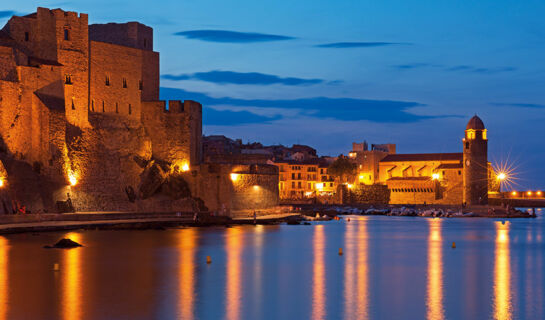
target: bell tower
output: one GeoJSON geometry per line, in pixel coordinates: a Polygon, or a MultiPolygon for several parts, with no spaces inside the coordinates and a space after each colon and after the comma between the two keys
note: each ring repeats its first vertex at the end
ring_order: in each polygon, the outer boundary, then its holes
{"type": "Polygon", "coordinates": [[[484,124],[476,114],[469,121],[466,127],[465,134],[463,141],[463,201],[468,205],[484,205],[488,203],[488,183],[487,134],[484,124]]]}

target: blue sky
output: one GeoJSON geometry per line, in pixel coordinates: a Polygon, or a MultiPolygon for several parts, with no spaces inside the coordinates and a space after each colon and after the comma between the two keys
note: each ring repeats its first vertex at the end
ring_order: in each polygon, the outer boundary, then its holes
{"type": "Polygon", "coordinates": [[[222,134],[247,141],[287,144],[300,143],[312,145],[323,155],[335,155],[348,152],[353,141],[367,141],[373,143],[396,143],[398,152],[460,152],[464,128],[469,118],[477,112],[489,130],[489,157],[492,162],[509,161],[518,167],[519,188],[545,189],[544,143],[545,131],[545,2],[532,0],[460,1],[391,1],[319,1],[214,1],[210,0],[188,1],[99,0],[91,1],[21,1],[0,3],[0,23],[4,23],[11,12],[29,13],[39,6],[89,13],[91,23],[139,21],[153,27],[155,34],[155,50],[161,53],[162,99],[193,99],[204,103],[204,134],[222,134]]]}

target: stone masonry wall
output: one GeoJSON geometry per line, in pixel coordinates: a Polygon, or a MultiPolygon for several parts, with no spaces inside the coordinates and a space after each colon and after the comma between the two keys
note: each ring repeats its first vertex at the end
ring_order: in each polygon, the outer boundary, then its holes
{"type": "Polygon", "coordinates": [[[89,87],[90,93],[90,104],[89,108],[90,112],[117,114],[126,117],[134,119],[140,119],[141,113],[141,96],[140,83],[142,80],[142,51],[135,49],[120,46],[101,42],[91,41],[90,46],[91,57],[90,62],[91,70],[89,87]]]}

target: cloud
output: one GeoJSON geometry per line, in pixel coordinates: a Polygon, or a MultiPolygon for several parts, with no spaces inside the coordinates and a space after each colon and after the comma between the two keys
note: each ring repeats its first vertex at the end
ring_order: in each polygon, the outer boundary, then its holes
{"type": "Polygon", "coordinates": [[[405,70],[421,68],[430,67],[434,67],[438,65],[434,65],[427,63],[411,63],[409,64],[394,65],[393,68],[401,70],[405,70]]]}
{"type": "Polygon", "coordinates": [[[531,108],[536,109],[536,108],[540,109],[541,108],[545,108],[545,105],[541,104],[520,103],[491,103],[491,105],[503,107],[508,107],[527,108],[531,108]]]}
{"type": "Polygon", "coordinates": [[[8,10],[4,10],[6,11],[0,11],[0,18],[6,18],[10,17],[17,14],[16,13],[15,11],[8,10]]]}
{"type": "MultiPolygon", "coordinates": [[[[346,121],[352,121],[363,120],[380,123],[398,123],[415,122],[425,119],[451,117],[446,115],[440,116],[430,116],[420,115],[409,112],[409,109],[425,105],[415,102],[398,101],[388,100],[374,100],[350,98],[339,98],[317,97],[283,100],[245,99],[240,99],[228,97],[215,98],[203,93],[186,91],[182,89],[169,88],[161,87],[161,98],[166,100],[171,99],[178,99],[180,100],[189,99],[197,101],[208,107],[217,105],[241,107],[275,108],[292,110],[297,109],[301,110],[298,116],[303,116],[326,119],[334,119],[346,121]]],[[[207,123],[206,118],[203,122],[207,123]]]]}
{"type": "Polygon", "coordinates": [[[244,111],[219,110],[203,106],[203,120],[204,124],[209,125],[237,125],[257,123],[268,123],[272,121],[280,118],[280,116],[273,116],[271,117],[258,115],[251,112],[244,111]]]}
{"type": "Polygon", "coordinates": [[[280,84],[290,86],[310,85],[322,83],[325,81],[321,79],[306,79],[291,77],[284,78],[272,75],[254,72],[245,73],[230,71],[213,70],[208,72],[201,72],[190,74],[184,74],[178,75],[166,74],[161,77],[164,79],[177,81],[186,80],[199,80],[213,83],[222,84],[254,85],[267,85],[280,84]]]}
{"type": "Polygon", "coordinates": [[[280,35],[265,34],[259,33],[241,32],[221,30],[190,30],[175,33],[174,35],[182,36],[190,39],[194,39],[211,42],[232,43],[248,43],[261,42],[278,41],[296,39],[292,37],[280,35]]]}
{"type": "Polygon", "coordinates": [[[315,47],[326,48],[359,48],[378,47],[395,45],[399,45],[403,43],[381,42],[337,42],[335,43],[330,43],[315,45],[315,47]]]}
{"type": "Polygon", "coordinates": [[[514,71],[517,69],[514,67],[509,67],[511,66],[503,67],[489,68],[470,66],[472,65],[459,65],[457,66],[449,67],[445,69],[446,71],[459,72],[479,73],[480,74],[494,74],[504,72],[509,72],[514,71]]]}

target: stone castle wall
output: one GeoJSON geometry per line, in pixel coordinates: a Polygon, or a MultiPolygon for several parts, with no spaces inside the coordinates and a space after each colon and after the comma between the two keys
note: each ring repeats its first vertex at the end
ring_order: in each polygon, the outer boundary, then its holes
{"type": "Polygon", "coordinates": [[[138,120],[141,116],[141,92],[140,87],[143,82],[142,70],[143,58],[141,50],[134,49],[102,42],[91,41],[90,46],[90,62],[91,70],[89,86],[90,88],[90,112],[102,112],[119,115],[138,120]]]}
{"type": "Polygon", "coordinates": [[[278,203],[278,174],[266,166],[239,168],[242,177],[237,185],[230,177],[233,167],[228,165],[214,166],[201,164],[202,106],[194,101],[170,101],[167,108],[165,101],[159,101],[159,54],[153,51],[153,29],[138,23],[90,25],[86,14],[39,8],[36,13],[23,17],[12,17],[0,34],[0,158],[6,169],[6,184],[1,197],[4,202],[19,201],[31,211],[57,211],[56,202],[70,198],[77,211],[184,211],[207,207],[212,210],[270,206],[278,203]]]}

